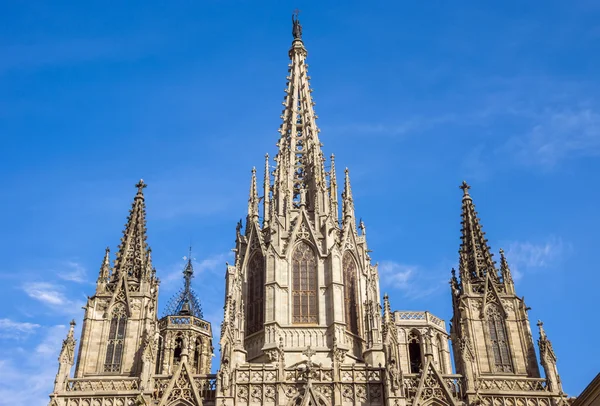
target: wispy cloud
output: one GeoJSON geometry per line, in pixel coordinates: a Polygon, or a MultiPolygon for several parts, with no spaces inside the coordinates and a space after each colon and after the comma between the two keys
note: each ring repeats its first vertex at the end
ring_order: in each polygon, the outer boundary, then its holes
{"type": "Polygon", "coordinates": [[[551,236],[542,242],[518,241],[509,242],[505,250],[505,254],[514,278],[518,279],[522,278],[525,273],[539,271],[537,270],[551,268],[557,261],[561,260],[570,249],[570,244],[564,242],[559,237],[551,236]]]}
{"type": "Polygon", "coordinates": [[[2,318],[0,321],[0,338],[18,339],[23,338],[32,334],[41,326],[38,324],[26,322],[19,322],[6,318],[2,318]]]}
{"type": "Polygon", "coordinates": [[[88,282],[87,273],[85,269],[81,263],[70,261],[64,262],[64,269],[55,272],[61,279],[73,282],[80,283],[88,282]]]}
{"type": "Polygon", "coordinates": [[[562,110],[542,114],[536,119],[530,132],[523,137],[509,139],[507,145],[508,149],[516,152],[521,162],[551,168],[563,160],[584,156],[600,156],[600,113],[590,109],[580,110],[562,110]]]}
{"type": "Polygon", "coordinates": [[[393,261],[382,261],[379,265],[379,271],[382,285],[386,286],[390,286],[402,292],[406,298],[417,299],[432,295],[444,286],[447,278],[443,278],[439,273],[428,271],[419,266],[404,264],[393,261]]]}
{"type": "Polygon", "coordinates": [[[31,298],[41,302],[52,309],[64,313],[71,314],[75,313],[79,314],[81,306],[85,303],[81,301],[74,301],[67,298],[64,293],[64,286],[47,282],[33,282],[31,283],[27,283],[22,286],[24,292],[31,298]]]}
{"type": "MultiPolygon", "coordinates": [[[[192,261],[195,277],[207,273],[213,273],[225,270],[225,261],[231,261],[233,257],[232,251],[227,253],[213,254],[199,260],[194,260],[192,261]]],[[[172,265],[168,267],[169,271],[161,278],[163,287],[165,285],[170,286],[175,282],[183,279],[182,272],[185,266],[185,262],[183,259],[181,262],[172,265]]]]}
{"type": "Polygon", "coordinates": [[[48,405],[48,395],[52,389],[52,383],[58,367],[56,359],[61,347],[61,342],[66,335],[67,327],[63,325],[56,325],[45,330],[45,335],[41,337],[41,341],[31,350],[18,349],[14,351],[0,350],[0,405],[14,406],[27,405],[48,405]]]}

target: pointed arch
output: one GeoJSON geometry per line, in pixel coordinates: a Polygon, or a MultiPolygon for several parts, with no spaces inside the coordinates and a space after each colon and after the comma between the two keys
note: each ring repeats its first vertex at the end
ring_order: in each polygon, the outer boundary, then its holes
{"type": "Polygon", "coordinates": [[[120,302],[114,305],[110,313],[110,322],[109,331],[106,348],[106,353],[104,367],[104,372],[117,373],[121,371],[123,351],[124,347],[127,323],[127,309],[124,303],[120,302]]]}
{"type": "Polygon", "coordinates": [[[174,342],[173,357],[173,365],[177,365],[180,364],[184,347],[184,344],[183,337],[180,335],[175,338],[174,342]]]}
{"type": "Polygon", "coordinates": [[[358,296],[357,281],[357,264],[352,254],[348,251],[346,251],[343,256],[342,263],[344,290],[344,304],[346,324],[346,330],[358,336],[359,332],[358,320],[359,316],[357,294],[358,296]]]}
{"type": "Polygon", "coordinates": [[[513,372],[512,364],[509,347],[508,338],[505,322],[505,318],[502,309],[495,303],[487,306],[485,312],[488,335],[488,345],[493,355],[494,365],[495,372],[513,372]]]}
{"type": "Polygon", "coordinates": [[[422,342],[420,333],[416,330],[411,330],[408,335],[407,344],[408,342],[409,365],[410,373],[418,373],[421,371],[423,363],[422,354],[422,342]]]}
{"type": "Polygon", "coordinates": [[[317,258],[312,248],[306,242],[302,241],[295,247],[292,256],[292,291],[293,309],[292,322],[295,324],[312,324],[317,323],[318,319],[317,306],[317,258]]]}
{"type": "Polygon", "coordinates": [[[251,257],[247,265],[247,288],[246,331],[248,335],[255,333],[263,329],[264,319],[264,293],[265,271],[263,255],[259,252],[255,252],[251,257]]]}
{"type": "Polygon", "coordinates": [[[201,370],[201,363],[202,343],[200,339],[201,338],[196,338],[194,345],[194,356],[193,363],[196,375],[197,374],[199,374],[201,370]]]}

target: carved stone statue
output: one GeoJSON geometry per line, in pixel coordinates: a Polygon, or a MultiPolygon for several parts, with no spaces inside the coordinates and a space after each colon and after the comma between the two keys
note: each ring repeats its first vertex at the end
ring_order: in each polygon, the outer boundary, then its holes
{"type": "Polygon", "coordinates": [[[302,27],[299,21],[298,16],[298,12],[296,12],[296,13],[292,15],[293,28],[292,32],[294,39],[302,39],[302,27]]]}
{"type": "Polygon", "coordinates": [[[388,370],[389,379],[391,384],[391,388],[394,394],[396,394],[400,386],[400,376],[399,371],[394,358],[390,359],[390,364],[388,370]]]}

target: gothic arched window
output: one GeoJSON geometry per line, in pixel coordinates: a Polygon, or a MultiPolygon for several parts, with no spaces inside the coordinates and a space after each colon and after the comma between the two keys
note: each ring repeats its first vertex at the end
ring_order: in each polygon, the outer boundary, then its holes
{"type": "Polygon", "coordinates": [[[505,320],[502,314],[496,305],[492,305],[487,308],[486,313],[490,344],[491,349],[493,353],[495,369],[498,372],[513,372],[508,345],[508,338],[506,332],[505,320]]]}
{"type": "Polygon", "coordinates": [[[183,340],[181,336],[180,336],[175,339],[175,345],[173,355],[173,365],[177,365],[181,362],[181,358],[183,350],[183,340]]]}
{"type": "Polygon", "coordinates": [[[357,274],[357,268],[356,263],[350,253],[346,252],[343,257],[342,263],[344,287],[344,302],[346,322],[346,326],[347,330],[354,334],[358,335],[358,313],[356,295],[357,297],[357,288],[356,284],[357,274]]]}
{"type": "Polygon", "coordinates": [[[305,324],[308,323],[317,323],[317,262],[315,254],[308,244],[301,242],[296,248],[292,257],[292,277],[293,323],[305,324]]]}
{"type": "Polygon", "coordinates": [[[246,320],[247,326],[247,334],[251,334],[256,332],[262,330],[264,321],[264,261],[262,255],[259,253],[255,253],[251,258],[248,264],[247,295],[247,316],[246,320]]]}
{"type": "Polygon", "coordinates": [[[107,344],[106,355],[104,367],[104,372],[120,372],[121,368],[124,343],[127,321],[127,316],[124,305],[119,305],[113,308],[111,315],[111,319],[107,344]]]}
{"type": "Polygon", "coordinates": [[[411,331],[408,338],[408,347],[410,366],[410,373],[419,373],[422,367],[421,342],[419,334],[415,331],[411,331]]]}

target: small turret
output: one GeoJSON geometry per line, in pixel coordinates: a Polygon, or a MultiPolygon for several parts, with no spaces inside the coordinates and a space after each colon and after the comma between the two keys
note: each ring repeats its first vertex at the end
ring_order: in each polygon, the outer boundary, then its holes
{"type": "Polygon", "coordinates": [[[110,263],[110,248],[106,246],[105,253],[99,273],[97,281],[97,287],[96,291],[99,292],[103,291],[107,282],[109,281],[110,277],[111,268],[110,263]]]}
{"type": "Polygon", "coordinates": [[[543,327],[543,322],[538,319],[539,337],[538,343],[540,354],[540,360],[545,372],[548,387],[552,392],[556,392],[559,394],[563,394],[562,385],[557,368],[557,358],[553,350],[551,342],[548,338],[543,327]]]}
{"type": "Polygon", "coordinates": [[[342,194],[342,198],[343,206],[342,210],[343,212],[343,225],[350,224],[353,226],[355,225],[355,217],[354,204],[350,182],[349,171],[347,167],[345,170],[345,179],[344,190],[342,194]]]}
{"type": "Polygon", "coordinates": [[[72,320],[66,337],[63,342],[60,354],[58,358],[59,364],[59,368],[55,379],[54,394],[66,390],[66,382],[69,377],[70,371],[74,363],[74,357],[76,341],[74,337],[74,329],[76,324],[74,320],[72,320]]]}

